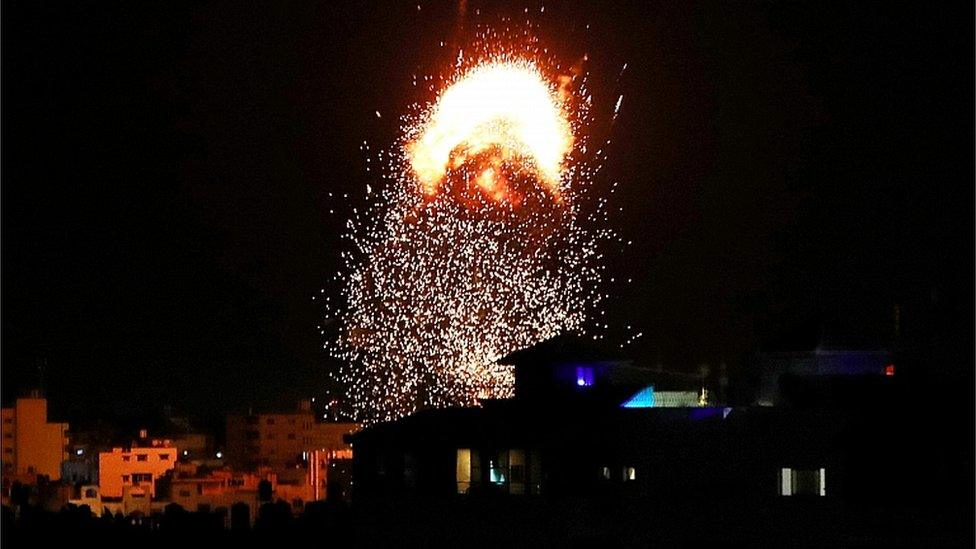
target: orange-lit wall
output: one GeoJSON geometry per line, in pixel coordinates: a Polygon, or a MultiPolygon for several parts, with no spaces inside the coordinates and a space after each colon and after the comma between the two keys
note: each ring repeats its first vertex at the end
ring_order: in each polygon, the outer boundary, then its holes
{"type": "Polygon", "coordinates": [[[68,423],[47,423],[47,402],[45,398],[18,398],[14,407],[3,409],[3,453],[4,469],[19,476],[36,474],[46,475],[52,480],[60,479],[61,462],[67,458],[66,447],[68,443],[66,435],[68,423]],[[7,463],[12,464],[7,470],[7,463]]]}
{"type": "Polygon", "coordinates": [[[353,423],[318,423],[311,411],[282,414],[261,414],[245,417],[233,416],[228,418],[227,428],[228,450],[227,460],[237,468],[248,468],[262,465],[272,467],[277,470],[292,469],[297,464],[308,459],[308,453],[314,450],[344,450],[349,448],[342,438],[344,434],[357,431],[360,425],[353,423]]]}
{"type": "Polygon", "coordinates": [[[173,445],[162,445],[150,447],[137,447],[129,449],[115,448],[110,452],[99,453],[99,481],[100,491],[103,497],[122,497],[124,486],[144,486],[149,490],[151,495],[155,496],[155,481],[169,470],[173,468],[178,456],[178,448],[173,445]],[[148,474],[152,476],[151,480],[136,482],[132,476],[137,474],[148,474]],[[139,456],[145,456],[145,460],[140,460],[139,456]]]}
{"type": "Polygon", "coordinates": [[[15,439],[14,408],[2,408],[2,438],[0,438],[2,442],[2,454],[0,454],[0,460],[2,460],[2,470],[5,477],[13,475],[15,470],[15,439]]]}

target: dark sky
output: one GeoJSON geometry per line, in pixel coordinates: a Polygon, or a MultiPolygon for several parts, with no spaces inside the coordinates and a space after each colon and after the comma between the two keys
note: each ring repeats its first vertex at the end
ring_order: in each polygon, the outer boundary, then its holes
{"type": "MultiPolygon", "coordinates": [[[[474,21],[490,23],[539,4],[469,3],[465,25],[459,25],[456,5],[317,3],[65,3],[23,1],[3,3],[2,357],[4,402],[37,380],[36,358],[45,358],[44,382],[57,412],[68,418],[144,413],[165,404],[213,418],[236,406],[282,404],[302,395],[321,394],[328,363],[315,328],[321,312],[311,299],[337,267],[339,235],[348,207],[327,193],[360,192],[368,180],[359,146],[364,139],[379,148],[396,139],[396,116],[425,95],[411,86],[411,75],[444,72],[454,55],[438,42],[465,44],[474,21]]],[[[945,337],[972,347],[973,211],[973,8],[971,3],[737,3],[634,2],[609,8],[602,2],[559,3],[534,16],[542,42],[569,63],[587,52],[597,114],[605,117],[592,131],[614,140],[599,187],[620,181],[613,224],[634,246],[610,259],[610,274],[635,278],[632,286],[614,288],[607,319],[616,327],[632,325],[646,334],[633,352],[682,368],[734,357],[819,319],[867,342],[887,344],[893,304],[903,304],[906,324],[949,327],[945,337]],[[609,134],[605,116],[621,93],[624,107],[609,134]]]]}

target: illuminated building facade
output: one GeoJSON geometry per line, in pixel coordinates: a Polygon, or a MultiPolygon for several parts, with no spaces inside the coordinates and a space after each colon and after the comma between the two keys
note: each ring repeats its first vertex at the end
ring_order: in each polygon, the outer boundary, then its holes
{"type": "Polygon", "coordinates": [[[309,401],[302,401],[295,412],[251,414],[240,416],[227,416],[227,463],[238,469],[252,469],[262,466],[271,467],[277,470],[292,469],[305,464],[309,460],[308,453],[314,450],[350,450],[349,446],[344,440],[343,436],[359,429],[359,425],[354,423],[318,422],[309,401]]]}
{"type": "Polygon", "coordinates": [[[13,407],[2,409],[2,458],[4,479],[9,480],[15,478],[22,481],[31,482],[38,475],[45,475],[51,480],[59,480],[61,476],[61,464],[67,457],[67,439],[68,423],[48,422],[47,411],[47,401],[35,390],[29,397],[17,399],[13,407]]]}
{"type": "Polygon", "coordinates": [[[341,472],[347,469],[352,449],[343,437],[358,430],[360,426],[356,423],[324,422],[318,421],[309,401],[301,401],[296,411],[285,413],[267,413],[228,417],[226,462],[236,469],[251,471],[264,467],[275,472],[278,480],[276,491],[282,499],[307,501],[325,498],[330,485],[330,476],[340,482],[331,484],[342,492],[346,492],[348,481],[340,481],[349,475],[341,472]]]}
{"type": "Polygon", "coordinates": [[[99,453],[99,484],[101,496],[111,498],[122,497],[127,489],[134,489],[134,493],[143,493],[150,499],[155,496],[157,480],[169,471],[173,469],[178,458],[178,448],[170,440],[156,439],[147,441],[142,445],[129,448],[114,447],[110,452],[99,453]]]}

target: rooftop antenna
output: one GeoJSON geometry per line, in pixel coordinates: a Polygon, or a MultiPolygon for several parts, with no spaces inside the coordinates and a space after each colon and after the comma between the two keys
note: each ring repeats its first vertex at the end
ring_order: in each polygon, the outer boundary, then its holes
{"type": "Polygon", "coordinates": [[[37,398],[44,396],[45,383],[44,382],[44,371],[47,365],[47,359],[44,357],[36,357],[35,362],[37,370],[37,386],[31,390],[31,396],[37,398]]]}

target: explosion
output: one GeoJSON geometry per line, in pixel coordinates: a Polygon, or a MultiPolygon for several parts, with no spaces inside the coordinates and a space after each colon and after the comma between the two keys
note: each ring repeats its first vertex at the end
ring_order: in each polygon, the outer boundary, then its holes
{"type": "MultiPolygon", "coordinates": [[[[556,196],[560,195],[563,163],[572,146],[573,134],[561,102],[536,68],[529,63],[507,62],[489,63],[475,67],[447,89],[439,98],[418,140],[411,143],[408,148],[410,162],[424,192],[429,195],[435,194],[449,167],[458,168],[470,158],[493,148],[508,152],[533,165],[542,183],[556,196]]],[[[488,168],[479,175],[478,185],[490,193],[495,191],[496,170],[488,168]]]]}
{"type": "Polygon", "coordinates": [[[336,322],[340,334],[325,345],[344,365],[338,376],[355,420],[367,423],[392,420],[422,408],[477,405],[481,399],[513,396],[514,369],[497,361],[505,355],[567,331],[580,330],[589,310],[601,300],[598,243],[613,236],[608,230],[585,229],[580,220],[591,223],[603,213],[604,199],[597,200],[592,213],[582,217],[579,200],[586,193],[596,168],[580,159],[586,151],[585,127],[589,102],[584,77],[560,74],[558,66],[548,69],[525,51],[526,55],[480,53],[462,62],[431,103],[404,117],[400,143],[377,157],[387,169],[379,194],[366,187],[371,203],[348,222],[351,251],[343,252],[345,268],[336,278],[342,285],[339,303],[327,305],[327,321],[336,322]]]}

